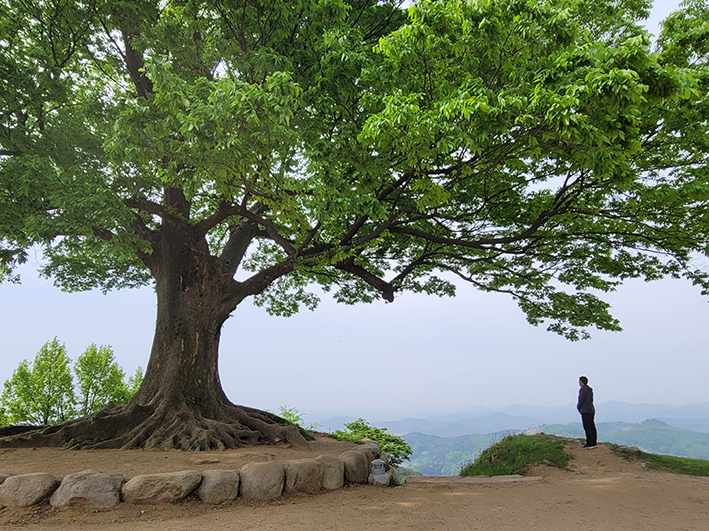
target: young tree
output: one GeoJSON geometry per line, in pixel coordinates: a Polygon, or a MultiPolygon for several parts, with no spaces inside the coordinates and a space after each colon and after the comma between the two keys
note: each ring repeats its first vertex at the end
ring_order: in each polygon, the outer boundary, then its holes
{"type": "Polygon", "coordinates": [[[78,358],[74,368],[79,396],[78,401],[73,388],[73,379],[70,368],[71,362],[66,353],[65,347],[55,338],[51,342],[47,342],[38,353],[31,367],[25,359],[18,367],[11,378],[5,382],[5,392],[0,399],[0,426],[29,422],[47,424],[70,419],[80,415],[87,415],[101,409],[109,403],[122,404],[129,402],[142,383],[143,375],[140,366],[126,382],[124,371],[115,361],[112,349],[107,346],[97,347],[93,343],[78,358]],[[5,408],[12,412],[9,417],[5,408]]]}
{"type": "Polygon", "coordinates": [[[572,340],[585,336],[587,327],[620,330],[598,293],[612,291],[623,279],[685,276],[707,289],[707,275],[691,259],[707,252],[707,66],[699,48],[694,61],[670,53],[683,32],[670,32],[655,53],[638,21],[648,13],[644,0],[544,1],[531,0],[421,1],[405,13],[394,0],[195,1],[47,2],[12,0],[0,7],[0,45],[3,49],[0,134],[0,259],[8,279],[31,245],[41,245],[46,259],[45,273],[67,290],[120,288],[154,282],[157,296],[156,332],[143,384],[127,406],[113,406],[49,432],[5,440],[3,444],[65,444],[74,447],[143,447],[220,448],[261,441],[302,440],[299,430],[271,414],[231,404],[222,390],[216,365],[221,324],[249,296],[270,312],[287,315],[318,302],[305,286],[317,282],[342,302],[388,300],[405,290],[443,295],[455,293],[446,275],[454,275],[481,290],[511,294],[534,325],[543,323],[572,340]]]}
{"type": "Polygon", "coordinates": [[[134,393],[131,388],[135,385],[130,382],[126,383],[124,370],[116,363],[112,349],[108,346],[98,347],[93,343],[78,357],[74,368],[79,394],[78,400],[79,414],[86,415],[95,412],[110,403],[122,404],[128,402],[134,393]]]}
{"type": "Polygon", "coordinates": [[[31,365],[25,360],[20,364],[11,377],[4,384],[4,390],[0,401],[7,416],[7,424],[25,424],[48,425],[66,421],[74,416],[74,407],[73,380],[70,368],[71,361],[66,354],[65,346],[55,338],[43,345],[36,355],[31,365]]]}

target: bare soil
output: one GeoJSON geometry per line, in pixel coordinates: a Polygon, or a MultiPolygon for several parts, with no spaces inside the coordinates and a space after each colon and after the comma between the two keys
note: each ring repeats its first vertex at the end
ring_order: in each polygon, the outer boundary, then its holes
{"type": "MultiPolygon", "coordinates": [[[[86,531],[99,528],[103,531],[147,530],[172,531],[203,529],[268,530],[331,529],[512,530],[538,529],[548,531],[587,530],[709,530],[709,478],[699,478],[651,470],[639,461],[625,461],[602,445],[595,449],[581,449],[581,443],[574,443],[567,449],[574,458],[566,471],[539,465],[527,474],[539,480],[521,481],[460,482],[454,479],[411,483],[394,489],[359,485],[315,496],[286,497],[276,502],[261,504],[238,501],[213,508],[192,498],[175,505],[141,506],[122,504],[109,511],[91,512],[78,508],[55,509],[48,505],[22,509],[7,508],[0,510],[0,528],[7,529],[86,531]]],[[[217,452],[166,452],[131,450],[66,451],[48,448],[0,450],[0,472],[49,472],[60,478],[65,474],[90,468],[110,473],[120,472],[127,479],[137,474],[183,470],[238,469],[247,461],[284,460],[324,454],[336,455],[352,446],[322,437],[305,448],[267,446],[217,452]]]]}

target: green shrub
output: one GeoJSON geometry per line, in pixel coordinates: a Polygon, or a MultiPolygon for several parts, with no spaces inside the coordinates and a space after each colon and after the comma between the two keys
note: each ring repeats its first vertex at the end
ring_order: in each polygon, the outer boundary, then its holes
{"type": "Polygon", "coordinates": [[[297,408],[289,408],[285,406],[280,406],[278,415],[285,420],[302,428],[307,431],[313,432],[322,429],[318,423],[306,425],[304,419],[305,414],[300,412],[297,408]]]}
{"type": "Polygon", "coordinates": [[[361,418],[345,425],[346,430],[338,430],[331,433],[330,435],[339,440],[344,440],[357,443],[361,443],[365,439],[369,439],[378,443],[392,466],[397,466],[409,459],[412,453],[412,449],[403,438],[387,433],[386,428],[379,428],[370,426],[364,419],[361,418]]]}
{"type": "Polygon", "coordinates": [[[460,472],[460,476],[492,476],[524,473],[531,466],[537,464],[546,464],[563,468],[567,466],[570,457],[564,450],[564,439],[543,434],[535,435],[527,435],[519,434],[505,437],[482,452],[476,461],[465,466],[460,472]]]}

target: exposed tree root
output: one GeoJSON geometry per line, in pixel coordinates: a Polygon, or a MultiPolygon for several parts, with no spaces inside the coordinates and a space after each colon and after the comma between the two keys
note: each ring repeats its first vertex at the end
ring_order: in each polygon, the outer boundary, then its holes
{"type": "Polygon", "coordinates": [[[233,448],[248,445],[286,443],[301,445],[306,441],[299,427],[289,424],[278,416],[259,410],[231,405],[222,406],[215,415],[206,416],[190,409],[184,403],[174,407],[157,407],[134,405],[110,405],[93,414],[58,425],[48,427],[35,431],[0,438],[0,447],[26,447],[49,446],[73,449],[143,449],[217,450],[233,448]]]}

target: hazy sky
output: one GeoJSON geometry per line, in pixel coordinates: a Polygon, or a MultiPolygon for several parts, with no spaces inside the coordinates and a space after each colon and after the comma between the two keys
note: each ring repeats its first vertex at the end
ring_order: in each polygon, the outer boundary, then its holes
{"type": "MultiPolygon", "coordinates": [[[[578,375],[586,374],[596,392],[596,400],[679,404],[709,401],[705,384],[709,373],[709,304],[689,282],[667,280],[656,283],[631,282],[607,298],[625,330],[621,333],[592,332],[592,340],[572,343],[526,323],[524,315],[512,300],[502,295],[481,293],[462,285],[455,299],[403,294],[391,304],[379,301],[371,305],[344,306],[325,299],[314,313],[307,311],[290,318],[274,318],[247,302],[238,308],[222,330],[220,375],[227,395],[235,403],[277,411],[279,406],[298,407],[310,422],[332,415],[369,416],[382,412],[400,416],[417,416],[515,404],[562,406],[576,402],[578,375]]],[[[147,364],[155,318],[155,298],[151,288],[102,294],[98,292],[66,294],[53,287],[51,281],[36,278],[36,263],[22,268],[22,285],[0,284],[0,382],[7,380],[22,359],[32,359],[43,343],[57,336],[74,359],[91,343],[112,345],[119,364],[129,373],[147,364]]],[[[679,3],[675,0],[659,2],[654,11],[651,28],[679,3]]]]}

